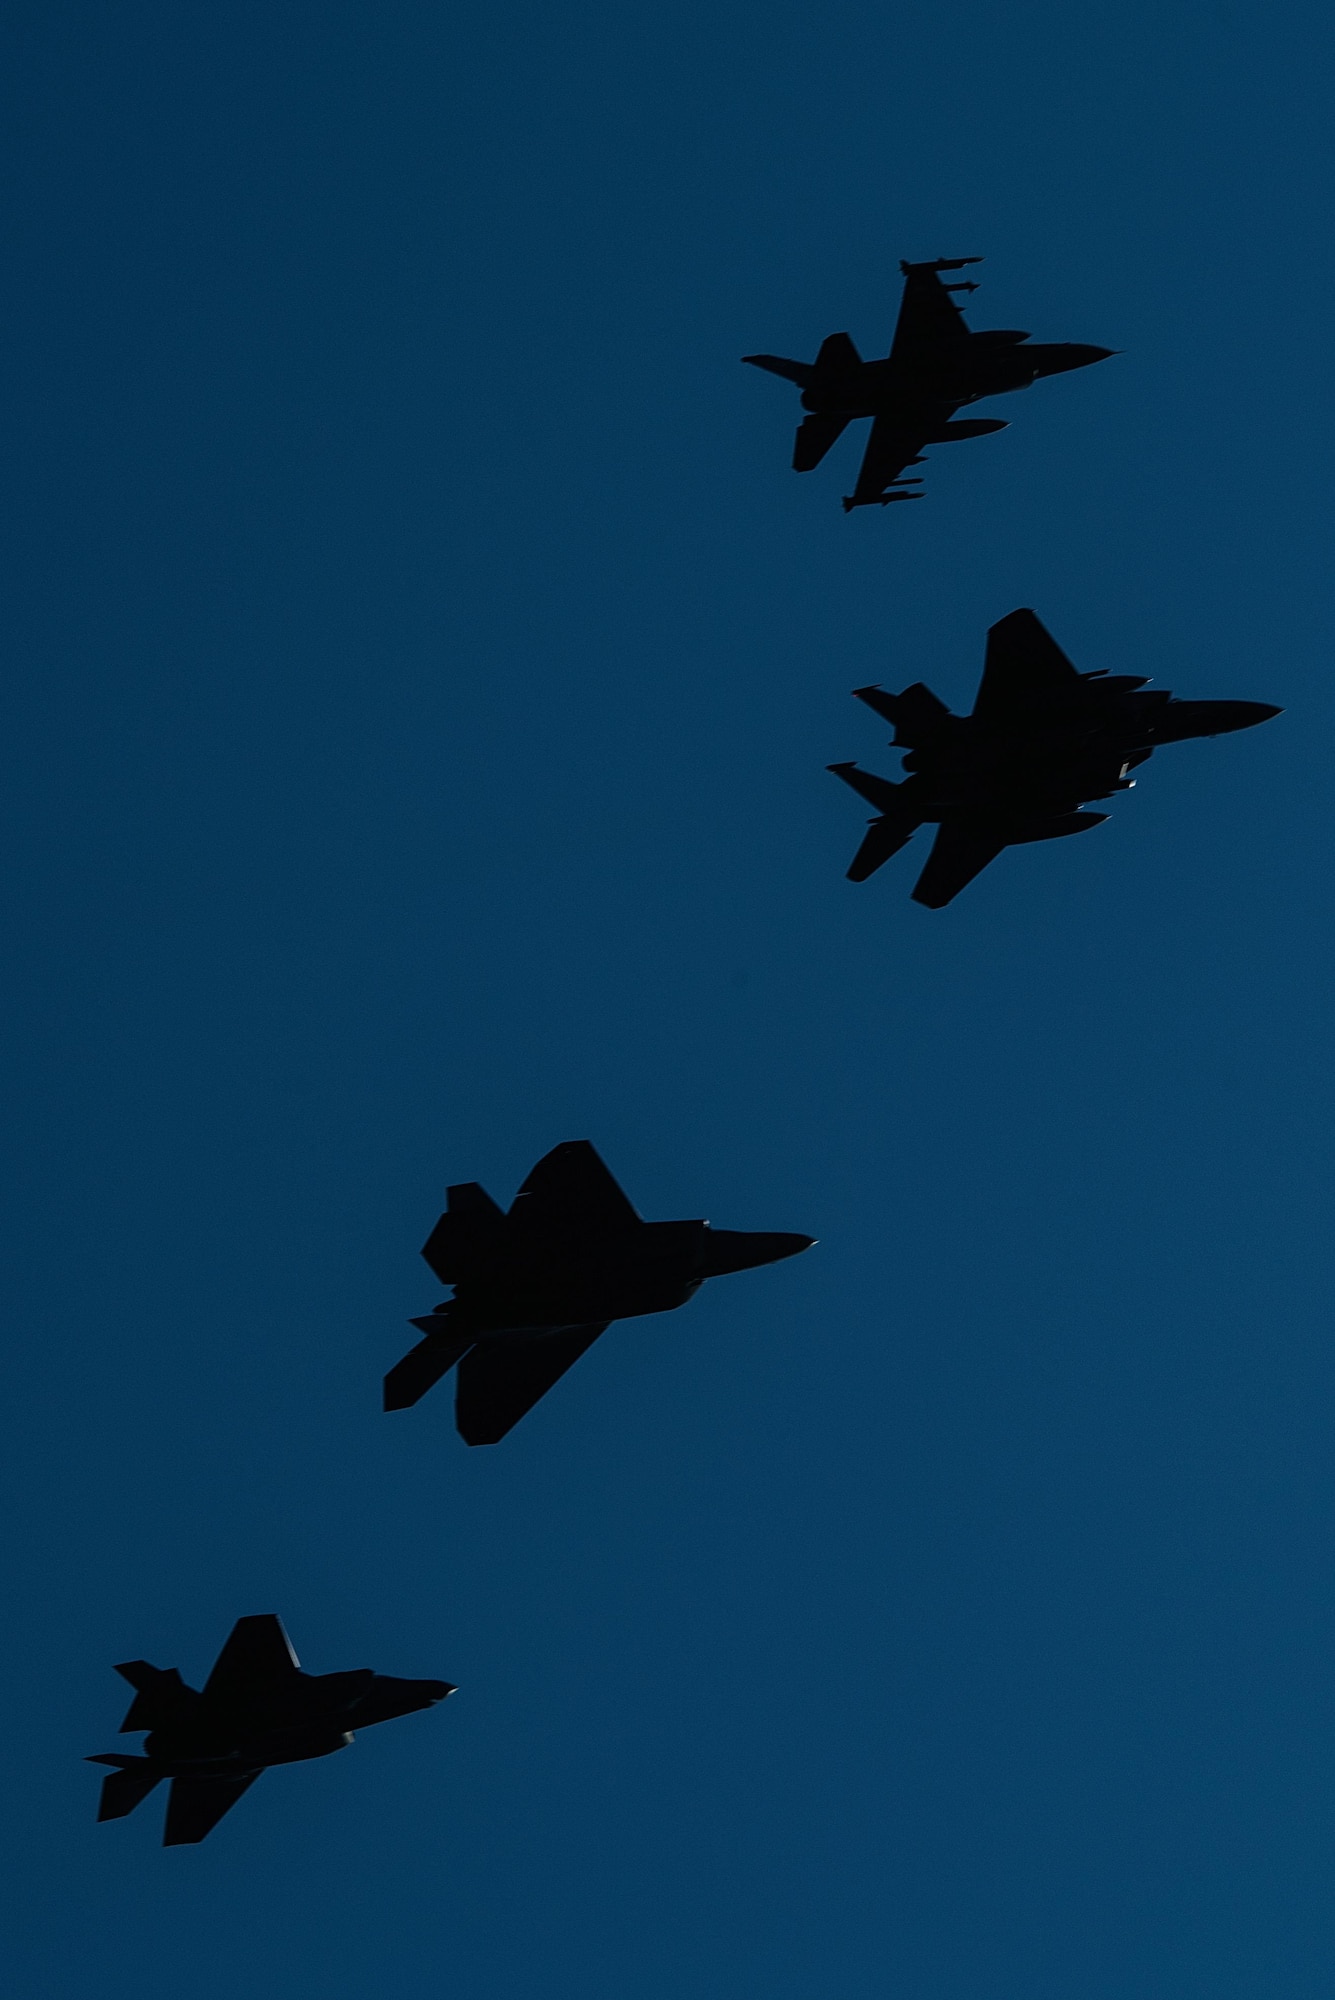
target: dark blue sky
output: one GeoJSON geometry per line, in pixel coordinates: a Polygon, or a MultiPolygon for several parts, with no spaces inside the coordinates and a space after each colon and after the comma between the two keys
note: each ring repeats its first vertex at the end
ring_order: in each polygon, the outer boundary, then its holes
{"type": "Polygon", "coordinates": [[[4,1437],[7,1989],[35,2000],[318,1998],[1098,2000],[1327,1996],[1335,1975],[1335,1361],[1331,1347],[1331,214],[1335,185],[1329,9],[1234,4],[725,6],[83,5],[17,0],[3,29],[6,683],[0,722],[8,1368],[4,1437]],[[1149,673],[1181,694],[1282,702],[1265,730],[1164,752],[1096,834],[1009,854],[942,914],[910,904],[915,852],[857,890],[842,879],[864,814],[822,766],[843,757],[892,771],[884,731],[848,690],[920,679],[967,706],[990,621],[1032,604],[1081,667],[1149,673]],[[500,1449],[469,1453],[452,1433],[449,1392],[385,1419],[378,1380],[441,1292],[417,1255],[448,1180],[479,1178],[506,1201],[540,1152],[592,1137],[644,1213],[819,1234],[809,1257],[713,1285],[681,1315],[617,1327],[500,1449]],[[202,1674],[236,1615],[277,1609],[312,1671],[367,1665],[461,1684],[446,1708],[367,1733],[347,1756],[270,1775],[201,1849],[159,1851],[160,1806],[100,1828],[89,1752],[115,1747],[127,1655],[202,1674]],[[756,349],[808,355],[835,328],[883,352],[898,303],[897,257],[983,253],[973,322],[1110,345],[1120,358],[1011,400],[1005,436],[933,454],[924,505],[842,516],[857,444],[802,480],[787,471],[796,398],[737,362],[756,349]]]}

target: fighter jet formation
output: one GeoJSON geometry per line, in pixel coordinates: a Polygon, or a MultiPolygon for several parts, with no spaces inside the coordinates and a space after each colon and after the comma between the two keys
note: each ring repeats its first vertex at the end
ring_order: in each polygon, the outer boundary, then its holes
{"type": "Polygon", "coordinates": [[[457,1363],[456,1425],[469,1445],[497,1443],[615,1320],[674,1310],[687,1302],[706,1279],[773,1263],[811,1247],[814,1239],[797,1233],[716,1231],[707,1221],[643,1222],[589,1141],[560,1144],[538,1161],[506,1214],[476,1182],[449,1187],[446,1207],[421,1252],[440,1282],[454,1287],[454,1297],[412,1322],[426,1337],[384,1377],[384,1408],[395,1411],[414,1404],[457,1363]]]}
{"type": "Polygon", "coordinates": [[[990,627],[983,674],[971,715],[956,716],[921,682],[895,696],[874,685],[855,690],[856,697],[894,726],[893,746],[907,751],[902,768],[912,775],[897,783],[843,762],[827,767],[878,810],[848,872],[849,880],[863,882],[908,842],[921,824],[936,823],[939,830],[911,898],[932,909],[944,907],[1007,846],[1074,835],[1106,821],[1108,814],[1079,810],[1087,801],[1109,799],[1135,786],[1129,775],[1162,745],[1250,728],[1282,712],[1270,704],[1239,700],[1187,701],[1147,687],[1147,676],[1079,673],[1032,611],[1020,608],[990,627]]]}
{"type": "Polygon", "coordinates": [[[127,1817],[164,1779],[170,1781],[163,1846],[199,1843],[269,1766],[324,1756],[352,1744],[354,1730],[430,1707],[457,1690],[443,1679],[398,1679],[366,1669],[315,1676],[303,1673],[279,1617],[266,1613],[238,1619],[201,1691],[187,1686],[176,1668],[160,1669],[141,1659],[120,1664],[115,1670],[136,1690],[121,1732],[147,1731],[142,1755],[105,1753],[86,1760],[112,1768],[102,1787],[98,1820],[127,1817]]]}
{"type": "MultiPolygon", "coordinates": [[[[537,1161],[507,1212],[476,1182],[454,1184],[421,1253],[451,1297],[411,1322],[423,1337],[383,1378],[384,1410],[405,1410],[456,1368],[455,1426],[468,1446],[498,1443],[529,1413],[613,1321],[676,1311],[709,1279],[788,1259],[814,1244],[804,1233],[719,1230],[702,1220],[644,1222],[588,1140],[562,1142],[537,1161]]],[[[891,726],[905,775],[891,780],[844,761],[828,767],[876,810],[847,875],[862,883],[927,824],[938,829],[911,899],[934,910],[949,904],[1005,847],[1079,834],[1109,817],[1086,808],[1133,788],[1131,775],[1163,745],[1250,728],[1282,712],[1257,700],[1181,700],[1138,675],[1077,670],[1031,610],[1015,610],[992,625],[973,712],[956,716],[920,681],[896,695],[874,685],[854,692],[891,726]]],[[[116,1668],[136,1692],[121,1729],[147,1732],[141,1754],[103,1753],[88,1760],[106,1767],[97,1819],[126,1818],[161,1781],[170,1782],[163,1845],[199,1844],[268,1766],[328,1755],[352,1742],[354,1729],[431,1707],[456,1690],[443,1679],[403,1680],[363,1670],[314,1676],[302,1672],[279,1619],[269,1614],[239,1619],[201,1690],[140,1659],[116,1668]]],[[[760,353],[745,360],[798,385],[804,410],[792,464],[811,471],[855,418],[873,419],[862,465],[845,510],[917,497],[921,480],[901,477],[929,446],[1005,429],[998,419],[955,420],[960,407],[1108,357],[1112,349],[1078,344],[1035,344],[1020,330],[970,331],[955,297],[975,283],[941,281],[978,258],[901,263],[906,285],[888,357],[864,362],[846,333],[828,336],[811,364],[760,353]]]]}
{"type": "Polygon", "coordinates": [[[872,418],[872,428],[853,493],[843,499],[844,510],[920,498],[921,477],[902,478],[905,468],[923,463],[923,454],[930,445],[982,437],[1008,428],[1006,421],[994,418],[956,419],[955,412],[984,398],[1025,388],[1042,377],[1068,372],[1112,356],[1113,349],[1081,343],[1030,344],[1029,333],[1013,329],[971,331],[953,294],[977,290],[974,280],[945,284],[939,274],[982,262],[978,257],[900,263],[906,281],[893,342],[887,357],[864,361],[847,332],[828,335],[811,364],[767,354],[745,355],[743,361],[795,383],[806,415],[797,429],[792,465],[799,473],[815,469],[851,421],[872,418]]]}

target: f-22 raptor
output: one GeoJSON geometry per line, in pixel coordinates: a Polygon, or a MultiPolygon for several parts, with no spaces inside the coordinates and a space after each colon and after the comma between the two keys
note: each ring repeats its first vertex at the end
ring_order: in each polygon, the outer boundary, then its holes
{"type": "Polygon", "coordinates": [[[844,510],[920,498],[921,479],[900,477],[907,467],[922,463],[927,446],[988,435],[1008,428],[1004,420],[985,418],[956,420],[955,411],[982,398],[1028,387],[1039,378],[1073,370],[1109,357],[1115,350],[1079,343],[1029,344],[1029,333],[1012,329],[970,331],[952,294],[977,290],[973,280],[945,285],[939,274],[983,261],[977,257],[900,263],[906,282],[892,347],[886,359],[863,360],[846,331],[826,337],[813,364],[766,354],[743,356],[744,361],[797,384],[806,416],[798,427],[792,464],[799,473],[815,468],[851,421],[870,416],[874,422],[853,494],[842,499],[844,510]]]}
{"type": "Polygon", "coordinates": [[[327,1755],[352,1743],[354,1729],[424,1709],[456,1691],[446,1680],[402,1680],[365,1669],[314,1676],[302,1672],[280,1619],[270,1613],[238,1619],[201,1691],[187,1686],[177,1669],[160,1669],[142,1660],[123,1663],[115,1669],[137,1691],[121,1730],[148,1730],[143,1755],[102,1754],[87,1761],[113,1767],[102,1788],[98,1821],[121,1818],[133,1811],[162,1779],[171,1779],[163,1845],[192,1844],[201,1841],[267,1767],[327,1755]]]}
{"type": "Polygon", "coordinates": [[[448,1204],[421,1252],[440,1282],[455,1287],[455,1296],[413,1323],[426,1337],[383,1379],[386,1410],[413,1405],[457,1363],[456,1414],[457,1430],[469,1446],[497,1443],[536,1403],[614,1320],[672,1310],[684,1304],[706,1279],[771,1263],[810,1248],[815,1239],[798,1233],[718,1231],[702,1220],[643,1222],[589,1141],[560,1143],[535,1165],[506,1214],[476,1182],[449,1187],[448,1204]]]}
{"type": "Polygon", "coordinates": [[[906,843],[921,823],[939,824],[934,846],[911,895],[928,908],[942,908],[1008,845],[1073,835],[1103,822],[1109,815],[1077,808],[1133,788],[1129,773],[1165,744],[1249,728],[1282,712],[1259,701],[1180,701],[1166,691],[1147,691],[1146,676],[1079,673],[1030,609],[1017,609],[990,628],[983,674],[971,716],[956,716],[921,682],[894,696],[875,685],[854,691],[857,697],[894,725],[893,744],[906,749],[904,782],[887,780],[847,762],[828,767],[878,810],[847,875],[863,882],[906,843]]]}

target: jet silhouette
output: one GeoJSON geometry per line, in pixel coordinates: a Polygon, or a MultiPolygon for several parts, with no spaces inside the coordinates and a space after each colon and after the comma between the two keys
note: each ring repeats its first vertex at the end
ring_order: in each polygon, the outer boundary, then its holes
{"type": "Polygon", "coordinates": [[[1079,368],[1111,356],[1113,349],[1073,343],[1027,345],[1029,334],[1016,330],[970,331],[952,293],[978,289],[972,281],[945,285],[938,274],[983,261],[977,257],[900,263],[906,284],[889,357],[864,362],[847,332],[826,337],[812,365],[767,354],[744,356],[744,361],[796,383],[806,412],[796,434],[792,468],[800,472],[814,469],[851,421],[870,416],[874,423],[853,494],[844,498],[843,509],[920,498],[921,478],[901,479],[905,467],[922,463],[926,446],[999,432],[1009,426],[998,419],[955,419],[955,411],[984,397],[1028,387],[1038,378],[1079,368]]]}
{"type": "Polygon", "coordinates": [[[163,1778],[171,1779],[163,1845],[199,1843],[268,1766],[322,1756],[351,1744],[354,1729],[427,1708],[456,1690],[447,1681],[398,1679],[363,1670],[314,1676],[302,1672],[279,1617],[265,1614],[238,1619],[201,1691],[187,1686],[176,1669],[159,1669],[142,1660],[123,1663],[115,1669],[137,1690],[121,1731],[147,1730],[143,1756],[104,1754],[86,1760],[114,1768],[102,1785],[98,1821],[116,1819],[131,1813],[163,1778]]]}
{"type": "Polygon", "coordinates": [[[531,1409],[613,1320],[676,1309],[689,1299],[705,1279],[777,1261],[810,1247],[814,1239],[802,1234],[716,1230],[701,1220],[644,1223],[589,1141],[560,1143],[535,1165],[507,1214],[475,1183],[450,1186],[446,1208],[421,1252],[440,1282],[454,1287],[455,1297],[411,1322],[426,1336],[384,1379],[384,1407],[392,1411],[413,1405],[457,1362],[456,1424],[468,1445],[496,1443],[531,1409]]]}
{"type": "Polygon", "coordinates": [[[1017,609],[990,628],[982,680],[971,716],[956,717],[921,682],[894,696],[875,686],[855,690],[857,697],[894,725],[893,745],[907,749],[905,782],[892,782],[844,762],[828,767],[878,810],[848,872],[849,880],[864,881],[907,842],[921,823],[938,823],[937,838],[912,894],[916,903],[942,908],[1008,845],[1072,835],[1102,823],[1108,814],[1078,810],[1082,803],[1132,789],[1129,773],[1164,744],[1251,727],[1283,712],[1273,705],[1246,701],[1182,701],[1165,691],[1146,692],[1146,677],[1078,672],[1030,609],[1017,609]]]}

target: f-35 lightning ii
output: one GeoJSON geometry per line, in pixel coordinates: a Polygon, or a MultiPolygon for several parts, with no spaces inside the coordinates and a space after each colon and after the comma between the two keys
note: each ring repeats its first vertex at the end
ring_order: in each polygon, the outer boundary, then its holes
{"type": "Polygon", "coordinates": [[[855,691],[857,697],[894,725],[893,745],[906,749],[904,782],[893,782],[844,762],[828,767],[878,810],[847,875],[862,882],[901,848],[922,823],[937,823],[939,831],[912,898],[928,908],[942,908],[1008,845],[1073,835],[1103,822],[1109,815],[1077,809],[1133,787],[1129,774],[1162,745],[1252,727],[1282,712],[1259,701],[1180,701],[1165,691],[1146,691],[1146,676],[1079,673],[1030,609],[1017,609],[990,628],[982,678],[971,716],[956,716],[921,682],[894,696],[875,685],[855,691]]]}
{"type": "Polygon", "coordinates": [[[507,1215],[476,1182],[449,1187],[446,1208],[421,1252],[440,1282],[455,1287],[455,1297],[412,1322],[426,1337],[384,1377],[384,1408],[394,1411],[414,1404],[457,1362],[456,1424],[468,1445],[495,1444],[533,1407],[613,1320],[671,1310],[685,1304],[705,1279],[778,1261],[810,1247],[815,1239],[797,1233],[717,1231],[704,1221],[643,1222],[589,1141],[560,1143],[535,1165],[507,1215]]]}
{"type": "Polygon", "coordinates": [[[974,281],[944,284],[939,274],[983,261],[977,257],[901,263],[905,287],[892,347],[887,358],[864,361],[847,332],[828,335],[811,364],[763,353],[742,359],[797,384],[807,413],[796,434],[792,468],[800,472],[814,469],[851,421],[870,416],[874,422],[853,494],[843,499],[844,510],[920,498],[921,479],[900,477],[907,467],[921,464],[928,445],[989,435],[1009,427],[999,419],[955,419],[955,411],[982,398],[1027,387],[1041,377],[1066,372],[1109,357],[1115,351],[1085,343],[1030,344],[1027,332],[1011,329],[970,331],[952,294],[977,290],[974,281]]]}
{"type": "Polygon", "coordinates": [[[199,1843],[268,1766],[327,1755],[353,1742],[353,1729],[427,1708],[455,1691],[447,1681],[398,1679],[363,1670],[314,1676],[302,1672],[279,1617],[267,1613],[238,1619],[201,1691],[187,1686],[176,1669],[159,1669],[140,1659],[115,1668],[137,1690],[121,1730],[148,1730],[143,1756],[104,1754],[87,1760],[113,1769],[102,1785],[98,1820],[118,1819],[132,1812],[162,1779],[171,1779],[163,1845],[199,1843]]]}

